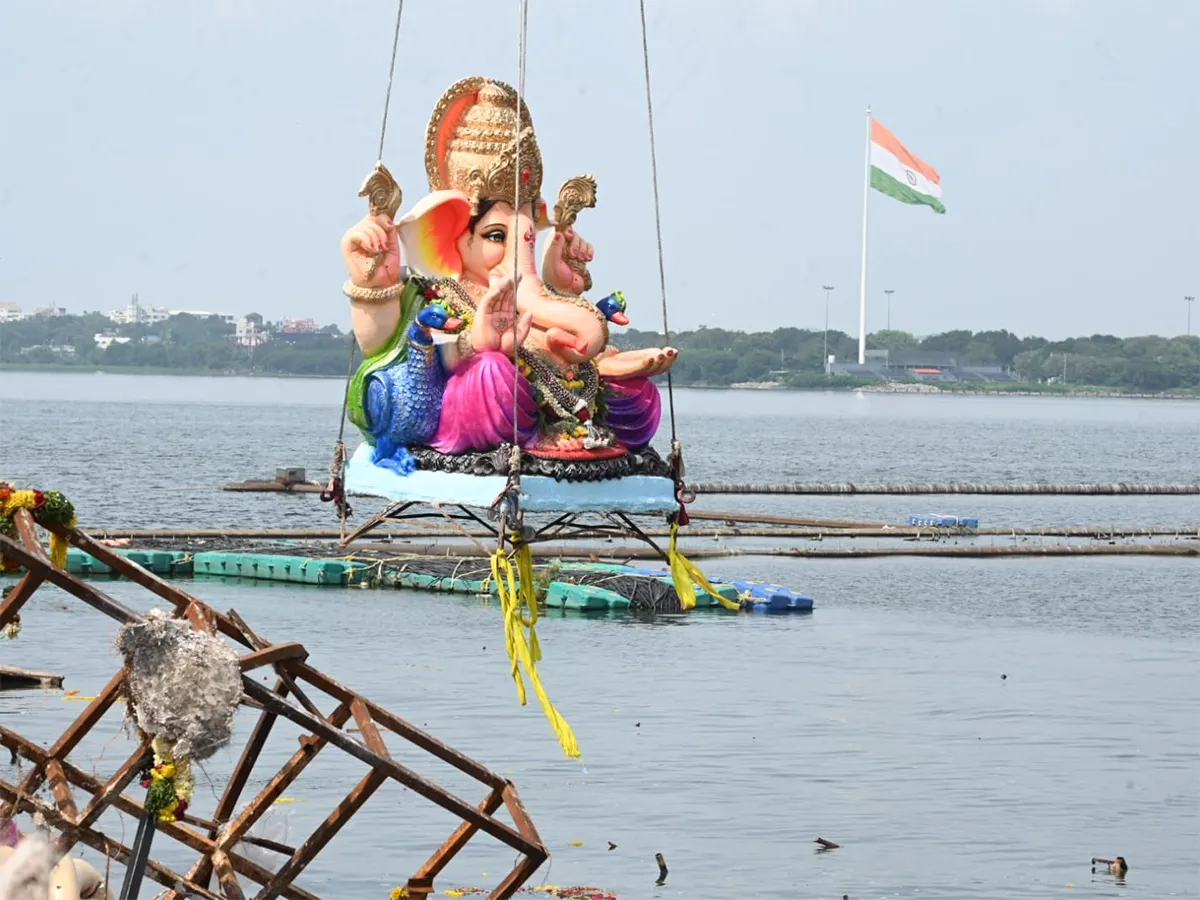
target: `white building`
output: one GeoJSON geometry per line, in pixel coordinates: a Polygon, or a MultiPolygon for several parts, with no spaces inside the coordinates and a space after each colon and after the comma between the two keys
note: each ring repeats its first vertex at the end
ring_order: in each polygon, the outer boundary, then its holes
{"type": "Polygon", "coordinates": [[[237,321],[234,341],[241,346],[252,347],[260,346],[267,341],[268,335],[263,329],[262,317],[257,314],[252,314],[237,321]]]}
{"type": "Polygon", "coordinates": [[[157,324],[177,315],[188,315],[200,318],[216,317],[226,324],[233,324],[236,318],[232,315],[215,313],[210,311],[175,309],[160,307],[147,308],[141,305],[136,292],[127,306],[108,313],[108,319],[119,325],[136,324],[157,324]]]}
{"type": "Polygon", "coordinates": [[[228,314],[222,314],[209,311],[174,309],[163,310],[166,314],[163,318],[179,315],[187,315],[199,318],[204,318],[217,317],[222,323],[229,324],[234,324],[236,320],[235,316],[228,314]]]}
{"type": "Polygon", "coordinates": [[[143,323],[147,321],[148,312],[140,306],[137,294],[134,294],[129,304],[121,309],[113,310],[108,313],[108,318],[117,324],[123,325],[143,323]]]}
{"type": "Polygon", "coordinates": [[[114,343],[119,344],[125,344],[130,342],[132,338],[125,336],[120,336],[109,334],[97,333],[93,335],[93,341],[100,350],[105,350],[114,343]]]}
{"type": "Polygon", "coordinates": [[[0,304],[0,323],[18,321],[26,317],[21,311],[21,307],[18,304],[6,302],[0,304]]]}
{"type": "Polygon", "coordinates": [[[284,318],[279,324],[279,330],[283,333],[311,333],[319,331],[319,327],[313,319],[300,319],[284,318]]]}

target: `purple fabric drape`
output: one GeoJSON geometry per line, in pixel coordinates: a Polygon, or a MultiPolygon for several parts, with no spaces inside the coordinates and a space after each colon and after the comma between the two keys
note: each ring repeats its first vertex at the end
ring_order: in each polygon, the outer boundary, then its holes
{"type": "Polygon", "coordinates": [[[658,388],[648,377],[639,377],[607,381],[608,393],[608,424],[621,444],[634,449],[647,445],[655,435],[661,418],[661,398],[658,388]]]}

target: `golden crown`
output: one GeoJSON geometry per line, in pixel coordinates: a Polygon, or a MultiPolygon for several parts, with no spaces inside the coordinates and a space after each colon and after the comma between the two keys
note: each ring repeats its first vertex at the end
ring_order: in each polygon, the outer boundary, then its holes
{"type": "Polygon", "coordinates": [[[528,109],[512,87],[505,83],[480,77],[471,77],[459,81],[445,92],[437,103],[427,128],[425,162],[431,190],[455,189],[468,196],[474,214],[481,199],[492,199],[531,204],[536,212],[541,202],[542,161],[528,109]]]}

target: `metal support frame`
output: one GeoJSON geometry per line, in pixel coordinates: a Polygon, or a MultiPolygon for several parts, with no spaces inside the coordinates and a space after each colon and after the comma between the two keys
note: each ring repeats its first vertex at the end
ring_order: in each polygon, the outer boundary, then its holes
{"type": "MultiPolygon", "coordinates": [[[[413,898],[432,894],[434,879],[477,832],[483,831],[516,851],[517,863],[489,896],[501,900],[511,897],[549,856],[512,782],[309,665],[305,648],[297,643],[271,643],[253,631],[235,611],[223,614],[75,528],[57,532],[71,544],[172,605],[175,616],[199,630],[223,635],[240,647],[244,705],[260,712],[210,821],[188,814],[174,823],[158,823],[131,849],[95,828],[98,818],[111,808],[145,821],[145,804],[124,792],[150,758],[147,741],[105,782],[67,763],[67,756],[115,704],[123,686],[124,672],[118,672],[49,750],[0,725],[0,744],[35,766],[18,785],[0,779],[0,818],[20,812],[40,813],[60,834],[56,846],[60,857],[81,842],[145,875],[165,887],[167,900],[190,896],[221,900],[204,886],[215,873],[225,897],[245,900],[247,883],[258,884],[254,899],[318,900],[315,895],[294,884],[296,878],[378,788],[391,779],[459,817],[463,822],[406,883],[413,898]],[[322,749],[331,745],[368,765],[370,770],[309,836],[294,848],[246,835],[322,749]],[[396,761],[383,739],[384,730],[451,765],[487,787],[486,799],[474,806],[396,761]],[[304,729],[299,748],[255,796],[241,804],[242,793],[277,720],[285,718],[304,729]],[[156,832],[200,854],[187,873],[176,873],[149,857],[149,837],[156,832]],[[274,873],[232,850],[239,841],[264,845],[289,857],[274,873]],[[318,690],[337,704],[332,715],[325,716],[305,691],[318,690]],[[268,666],[277,674],[273,689],[245,674],[268,666]],[[53,794],[53,805],[33,796],[48,781],[53,794]],[[515,828],[493,817],[502,805],[507,808],[515,828]],[[358,740],[343,729],[352,719],[362,739],[358,740]],[[76,789],[88,797],[81,812],[75,798],[76,789]]],[[[26,574],[0,606],[0,629],[13,620],[39,585],[49,582],[122,624],[144,620],[140,615],[91,584],[53,565],[43,551],[32,515],[23,509],[14,514],[20,541],[0,537],[0,554],[26,568],[26,574]]]]}
{"type": "MultiPolygon", "coordinates": [[[[489,556],[491,551],[484,547],[477,536],[468,532],[464,525],[473,524],[481,527],[502,546],[513,539],[503,524],[488,520],[486,512],[461,504],[438,504],[407,500],[392,502],[353,532],[339,545],[344,548],[354,541],[361,540],[389,525],[409,525],[421,520],[438,518],[447,521],[446,537],[462,536],[480,548],[482,556],[489,556]]],[[[647,545],[666,562],[670,560],[667,551],[655,541],[624,512],[568,512],[557,515],[549,514],[534,514],[524,511],[522,515],[527,522],[535,515],[542,521],[522,529],[519,543],[528,544],[593,537],[633,539],[647,545]]],[[[388,534],[394,536],[404,532],[394,531],[388,534]]]]}

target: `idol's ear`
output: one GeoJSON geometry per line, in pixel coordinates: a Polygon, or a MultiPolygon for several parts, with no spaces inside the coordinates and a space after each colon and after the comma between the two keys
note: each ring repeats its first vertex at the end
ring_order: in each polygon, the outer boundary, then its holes
{"type": "Polygon", "coordinates": [[[550,220],[547,205],[545,200],[539,197],[536,204],[535,215],[535,228],[540,231],[553,227],[554,223],[550,220]]]}
{"type": "Polygon", "coordinates": [[[456,245],[457,240],[467,229],[471,214],[469,200],[465,194],[452,190],[435,191],[424,198],[396,223],[399,240],[403,246],[405,261],[409,267],[424,275],[456,277],[462,273],[462,261],[456,245]]]}

